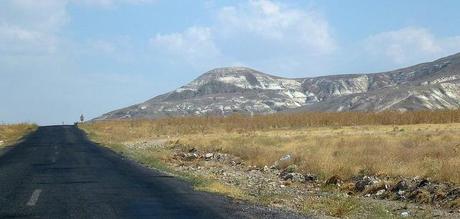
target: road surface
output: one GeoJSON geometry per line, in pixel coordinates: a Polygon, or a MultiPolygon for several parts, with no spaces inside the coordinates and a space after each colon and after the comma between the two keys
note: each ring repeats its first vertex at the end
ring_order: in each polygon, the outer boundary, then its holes
{"type": "Polygon", "coordinates": [[[0,155],[0,218],[291,218],[297,216],[270,209],[242,203],[217,195],[194,191],[188,183],[144,167],[124,158],[119,155],[88,140],[82,131],[73,126],[50,126],[41,127],[16,146],[9,148],[0,155]]]}

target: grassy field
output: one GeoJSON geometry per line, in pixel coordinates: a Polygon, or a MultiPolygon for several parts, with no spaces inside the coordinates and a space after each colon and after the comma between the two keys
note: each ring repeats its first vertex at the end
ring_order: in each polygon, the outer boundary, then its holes
{"type": "MultiPolygon", "coordinates": [[[[201,117],[169,118],[154,120],[129,120],[103,121],[80,124],[79,127],[86,131],[92,139],[120,153],[145,165],[168,171],[193,182],[196,189],[223,194],[232,197],[271,206],[281,205],[290,209],[315,215],[327,215],[339,217],[378,218],[394,218],[400,208],[386,202],[372,202],[353,196],[345,196],[339,191],[332,189],[330,195],[312,195],[302,196],[300,207],[289,205],[299,197],[294,194],[278,194],[270,189],[265,195],[251,196],[250,189],[241,184],[228,184],[215,178],[208,173],[184,172],[177,168],[177,160],[173,157],[177,150],[187,152],[194,148],[201,152],[224,153],[234,155],[244,160],[246,164],[262,168],[277,163],[280,170],[296,164],[296,172],[315,174],[323,181],[337,174],[342,180],[363,174],[368,175],[390,176],[394,178],[419,176],[438,181],[460,184],[460,111],[439,111],[437,112],[416,112],[402,113],[396,112],[374,113],[301,113],[283,114],[249,117],[238,115],[227,117],[201,117]],[[290,154],[291,160],[280,162],[280,158],[290,154]],[[164,147],[155,147],[159,143],[164,147]]],[[[427,214],[427,218],[433,217],[430,208],[417,216],[427,214]]],[[[205,163],[190,163],[191,166],[207,165],[205,161],[205,163]]],[[[321,187],[321,191],[328,193],[330,187],[321,187]]]]}
{"type": "Polygon", "coordinates": [[[27,124],[22,124],[2,125],[0,125],[0,148],[5,146],[14,144],[16,142],[25,135],[36,129],[37,126],[32,124],[27,124]]]}
{"type": "Polygon", "coordinates": [[[429,177],[436,180],[460,183],[460,153],[460,124],[438,124],[432,125],[376,126],[367,126],[332,128],[312,128],[288,130],[257,131],[253,133],[236,133],[218,132],[204,135],[200,134],[177,136],[173,139],[185,147],[194,148],[211,152],[220,151],[238,156],[254,165],[261,167],[272,165],[283,156],[290,155],[294,158],[282,165],[296,164],[302,172],[318,174],[324,178],[336,175],[346,178],[362,173],[377,175],[402,176],[416,176],[429,177]]]}
{"type": "Polygon", "coordinates": [[[460,183],[460,141],[459,111],[442,111],[438,112],[425,112],[407,113],[389,112],[380,114],[372,113],[310,113],[284,114],[252,117],[236,116],[224,118],[211,117],[189,118],[174,118],[155,120],[141,120],[107,121],[83,124],[80,126],[102,143],[117,144],[138,140],[166,139],[169,144],[180,145],[184,150],[194,148],[205,151],[229,153],[240,157],[251,164],[261,167],[270,166],[285,155],[291,155],[293,159],[280,165],[296,164],[302,172],[314,173],[323,178],[338,175],[344,178],[361,173],[394,176],[416,176],[429,177],[436,180],[460,183]]]}

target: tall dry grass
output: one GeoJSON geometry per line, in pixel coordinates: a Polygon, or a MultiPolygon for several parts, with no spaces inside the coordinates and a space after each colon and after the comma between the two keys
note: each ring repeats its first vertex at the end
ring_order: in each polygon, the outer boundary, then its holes
{"type": "MultiPolygon", "coordinates": [[[[341,126],[372,125],[396,125],[419,124],[433,124],[460,123],[460,110],[445,110],[443,111],[426,111],[404,112],[388,111],[375,113],[371,112],[309,112],[287,113],[280,113],[265,115],[257,115],[252,117],[247,115],[234,114],[226,117],[209,116],[205,117],[176,117],[153,120],[123,120],[122,125],[128,128],[143,127],[156,134],[178,134],[205,133],[216,128],[224,129],[227,131],[240,131],[245,132],[250,131],[286,128],[322,127],[341,126]]],[[[120,124],[119,120],[104,121],[105,124],[120,124]]]]}
{"type": "Polygon", "coordinates": [[[297,130],[276,130],[255,132],[254,134],[220,133],[205,135],[185,135],[177,138],[186,149],[193,147],[207,151],[220,151],[237,155],[250,163],[261,167],[273,164],[283,156],[288,154],[292,156],[291,161],[283,165],[296,164],[301,171],[318,174],[323,177],[329,177],[333,175],[338,175],[344,177],[349,177],[359,174],[370,174],[398,176],[419,176],[430,177],[437,180],[460,183],[460,124],[437,124],[433,125],[407,125],[398,127],[396,131],[393,126],[370,126],[346,127],[333,129],[329,128],[309,128],[297,130]]]}
{"type": "Polygon", "coordinates": [[[282,165],[296,164],[300,171],[318,174],[323,177],[334,175],[349,177],[361,173],[397,176],[422,176],[444,181],[460,183],[460,126],[460,110],[453,111],[417,112],[393,112],[371,113],[361,112],[339,113],[288,113],[251,117],[236,115],[224,118],[218,117],[202,117],[170,118],[155,120],[140,120],[106,121],[82,124],[81,127],[101,142],[109,144],[123,143],[143,139],[170,139],[170,143],[177,143],[186,150],[193,147],[201,150],[213,152],[219,151],[236,155],[253,165],[262,166],[270,166],[283,156],[289,154],[294,158],[282,165]]]}
{"type": "Polygon", "coordinates": [[[36,129],[37,125],[32,124],[31,124],[24,123],[20,124],[0,125],[0,143],[1,141],[0,147],[12,144],[28,133],[36,129]]]}

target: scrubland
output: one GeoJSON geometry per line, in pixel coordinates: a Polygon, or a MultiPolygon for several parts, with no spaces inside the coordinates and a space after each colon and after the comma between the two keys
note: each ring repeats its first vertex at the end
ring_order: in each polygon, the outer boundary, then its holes
{"type": "Polygon", "coordinates": [[[13,144],[16,142],[25,135],[31,132],[36,129],[37,126],[33,124],[21,123],[23,124],[7,124],[1,125],[0,123],[0,148],[9,145],[13,144]]]}
{"type": "Polygon", "coordinates": [[[168,139],[170,143],[174,143],[189,149],[194,148],[211,152],[217,151],[236,155],[254,165],[262,167],[271,165],[285,155],[291,155],[294,159],[282,165],[296,164],[302,171],[312,172],[324,177],[335,175],[347,177],[363,172],[371,174],[399,176],[422,176],[444,181],[460,183],[460,140],[460,111],[439,111],[437,112],[409,112],[405,113],[395,112],[371,113],[301,113],[283,114],[249,117],[237,115],[224,118],[210,117],[172,118],[154,120],[124,120],[87,123],[80,126],[97,137],[99,141],[110,144],[114,144],[143,139],[168,139]]]}
{"type": "MultiPolygon", "coordinates": [[[[342,217],[393,217],[387,204],[370,204],[352,196],[341,196],[347,183],[346,179],[354,179],[358,176],[376,176],[381,179],[374,187],[388,186],[386,195],[381,196],[389,197],[392,193],[390,187],[395,187],[399,179],[427,179],[431,182],[450,183],[446,190],[449,195],[460,182],[460,110],[453,111],[397,112],[370,113],[364,112],[324,113],[284,113],[254,116],[235,115],[227,117],[192,117],[168,118],[153,120],[121,120],[90,122],[79,125],[92,139],[144,164],[168,170],[185,170],[185,174],[194,180],[198,189],[225,194],[237,198],[254,200],[259,203],[275,206],[281,206],[304,212],[342,217]],[[275,178],[264,182],[257,179],[265,177],[266,169],[272,169],[275,165],[277,169],[268,171],[278,176],[295,166],[295,172],[305,175],[312,174],[320,179],[312,184],[297,186],[275,178]],[[243,175],[255,175],[250,177],[240,176],[239,182],[223,172],[236,175],[239,173],[218,162],[208,162],[205,158],[205,153],[226,154],[239,158],[250,167],[244,169],[243,175]],[[334,176],[344,179],[344,185],[330,195],[318,194],[317,189],[329,193],[329,186],[325,186],[324,182],[334,176]],[[188,156],[198,151],[200,159],[189,162],[188,156]],[[216,171],[220,181],[208,180],[200,177],[208,175],[215,179],[216,171]],[[276,181],[275,187],[259,186],[269,181],[276,181]],[[308,191],[317,195],[306,195],[308,191]],[[252,169],[258,170],[257,174],[253,173],[252,169]],[[278,192],[279,186],[285,187],[278,192]]],[[[457,206],[459,199],[449,199],[448,204],[443,206],[457,206]]],[[[432,203],[421,198],[413,199],[416,203],[432,203]]],[[[349,191],[356,194],[355,181],[349,180],[353,183],[349,191]]],[[[356,193],[364,196],[372,186],[368,186],[366,191],[356,193]]],[[[426,192],[421,188],[416,188],[415,193],[426,192]]],[[[376,191],[372,191],[371,197],[377,197],[376,191]]],[[[400,210],[394,210],[398,216],[400,210]]],[[[430,212],[427,217],[433,216],[430,212]]]]}

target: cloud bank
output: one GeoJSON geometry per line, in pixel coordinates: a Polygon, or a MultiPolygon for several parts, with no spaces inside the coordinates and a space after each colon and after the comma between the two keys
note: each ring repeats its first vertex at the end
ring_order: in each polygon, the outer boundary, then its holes
{"type": "Polygon", "coordinates": [[[378,33],[367,38],[364,43],[365,51],[370,55],[376,58],[399,65],[403,65],[420,62],[421,61],[428,61],[460,51],[460,36],[450,37],[437,37],[426,28],[418,27],[406,27],[401,29],[378,33]]]}
{"type": "Polygon", "coordinates": [[[329,55],[336,50],[337,44],[327,20],[318,12],[313,10],[301,10],[268,0],[253,0],[236,5],[219,8],[215,16],[215,22],[212,26],[200,27],[193,26],[177,33],[158,34],[150,39],[150,44],[161,52],[172,59],[181,58],[190,65],[205,68],[217,67],[221,65],[228,65],[239,64],[268,69],[283,71],[293,71],[313,57],[320,57],[329,55]]]}

